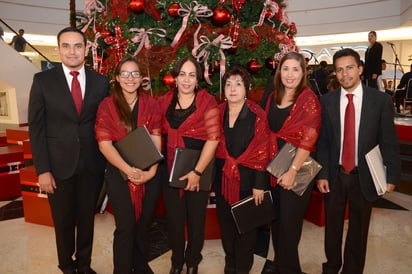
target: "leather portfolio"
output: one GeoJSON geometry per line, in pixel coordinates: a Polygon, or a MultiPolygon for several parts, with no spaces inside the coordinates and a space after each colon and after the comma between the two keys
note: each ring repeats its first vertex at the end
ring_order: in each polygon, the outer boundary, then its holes
{"type": "MultiPolygon", "coordinates": [[[[137,128],[121,139],[114,144],[119,153],[126,162],[130,165],[139,169],[144,170],[159,162],[164,158],[154,143],[146,127],[144,125],[137,128]]],[[[127,175],[121,172],[123,179],[127,181],[127,175]]]]}
{"type": "Polygon", "coordinates": [[[256,206],[254,197],[250,196],[235,203],[231,207],[231,212],[239,233],[241,234],[252,230],[266,224],[270,223],[274,218],[274,208],[271,194],[272,193],[268,190],[264,192],[264,198],[261,204],[256,206]]]}
{"type": "MultiPolygon", "coordinates": [[[[303,164],[296,175],[294,183],[292,189],[297,195],[302,196],[311,182],[315,177],[322,167],[316,160],[309,156],[303,164]]],[[[297,148],[287,142],[282,148],[269,163],[266,168],[269,173],[278,178],[286,172],[290,167],[296,154],[297,148]]]]}
{"type": "MultiPolygon", "coordinates": [[[[186,148],[177,147],[175,150],[175,154],[172,168],[170,173],[169,182],[169,186],[177,188],[185,188],[187,184],[187,180],[179,180],[179,178],[185,175],[191,171],[196,165],[199,159],[201,152],[200,150],[197,150],[186,148]]],[[[211,187],[214,177],[214,157],[208,165],[200,178],[200,182],[199,189],[203,191],[210,191],[211,187]]]]}
{"type": "Polygon", "coordinates": [[[387,188],[386,173],[386,168],[383,163],[383,159],[381,154],[379,145],[377,145],[370,151],[365,155],[365,158],[376,189],[378,195],[380,196],[386,193],[387,188]]]}

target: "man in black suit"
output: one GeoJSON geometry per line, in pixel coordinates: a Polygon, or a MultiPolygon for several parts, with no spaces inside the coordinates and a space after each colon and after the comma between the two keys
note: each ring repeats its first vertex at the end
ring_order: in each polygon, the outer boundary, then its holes
{"type": "Polygon", "coordinates": [[[34,164],[39,180],[40,189],[48,193],[48,197],[54,223],[59,264],[59,268],[65,273],[96,273],[90,268],[93,239],[94,216],[97,197],[103,180],[105,164],[104,157],[100,154],[95,137],[94,130],[97,109],[100,103],[108,94],[108,83],[107,78],[83,67],[86,50],[86,38],[84,34],[75,28],[68,27],[59,32],[57,37],[58,43],[58,50],[62,64],[52,69],[37,73],[34,77],[29,100],[29,132],[34,164]],[[79,92],[76,100],[73,96],[75,90],[79,92]],[[80,96],[80,106],[76,102],[80,96]]]}
{"type": "Polygon", "coordinates": [[[359,54],[351,49],[342,49],[335,53],[333,61],[337,77],[342,87],[323,96],[320,100],[322,108],[322,124],[317,146],[317,159],[323,167],[318,176],[318,189],[324,194],[326,219],[325,234],[325,250],[327,262],[323,264],[323,273],[338,273],[342,265],[342,240],[345,210],[347,200],[349,200],[349,226],[345,245],[342,273],[358,274],[363,272],[365,260],[368,233],[371,210],[371,202],[378,198],[364,155],[379,144],[387,172],[388,192],[392,192],[400,180],[400,160],[397,133],[394,123],[394,111],[391,97],[386,94],[361,85],[360,76],[362,72],[359,54]],[[346,112],[353,113],[352,130],[348,130],[350,124],[346,112]],[[349,111],[350,105],[355,107],[349,111]]]}
{"type": "Polygon", "coordinates": [[[382,70],[381,63],[383,48],[381,44],[377,40],[377,35],[375,31],[370,31],[368,35],[369,46],[365,53],[364,79],[369,87],[372,87],[378,89],[378,85],[377,82],[378,76],[382,74],[382,70]]]}
{"type": "Polygon", "coordinates": [[[400,105],[401,99],[405,97],[408,91],[409,97],[410,97],[412,93],[412,81],[410,84],[410,82],[412,78],[412,63],[410,66],[410,71],[406,73],[402,76],[401,80],[398,86],[394,97],[395,97],[396,110],[399,114],[401,112],[400,109],[400,105]]]}

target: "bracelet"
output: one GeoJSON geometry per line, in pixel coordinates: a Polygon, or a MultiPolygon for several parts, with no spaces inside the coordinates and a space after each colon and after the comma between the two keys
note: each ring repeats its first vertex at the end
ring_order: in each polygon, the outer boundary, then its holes
{"type": "Polygon", "coordinates": [[[291,168],[297,172],[299,171],[295,165],[292,165],[291,168]]]}
{"type": "Polygon", "coordinates": [[[201,176],[202,176],[202,173],[199,171],[195,169],[197,168],[193,168],[192,170],[196,175],[201,176]]]}

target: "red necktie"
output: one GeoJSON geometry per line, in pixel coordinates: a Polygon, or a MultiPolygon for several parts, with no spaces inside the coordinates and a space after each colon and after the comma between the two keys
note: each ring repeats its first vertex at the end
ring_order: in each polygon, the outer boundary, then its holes
{"type": "Polygon", "coordinates": [[[355,168],[355,110],[353,102],[353,94],[347,94],[348,99],[348,103],[345,112],[344,131],[344,135],[342,155],[342,165],[346,171],[348,173],[355,168]]]}
{"type": "Polygon", "coordinates": [[[78,113],[80,115],[82,103],[82,98],[81,87],[77,77],[79,74],[79,72],[77,71],[71,71],[70,73],[73,77],[71,87],[71,91],[74,102],[78,113]]]}

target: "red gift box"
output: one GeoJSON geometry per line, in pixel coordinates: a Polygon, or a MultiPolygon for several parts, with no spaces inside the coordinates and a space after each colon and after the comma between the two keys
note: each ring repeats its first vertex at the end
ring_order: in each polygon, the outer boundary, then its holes
{"type": "Polygon", "coordinates": [[[5,146],[0,148],[0,199],[5,199],[17,197],[21,195],[19,175],[20,168],[24,167],[23,148],[20,146],[5,146]]]}
{"type": "Polygon", "coordinates": [[[50,208],[47,196],[46,194],[39,193],[39,189],[38,180],[34,166],[29,166],[20,170],[20,175],[21,191],[23,198],[23,205],[25,221],[27,222],[49,226],[53,226],[53,222],[50,208]]]}

